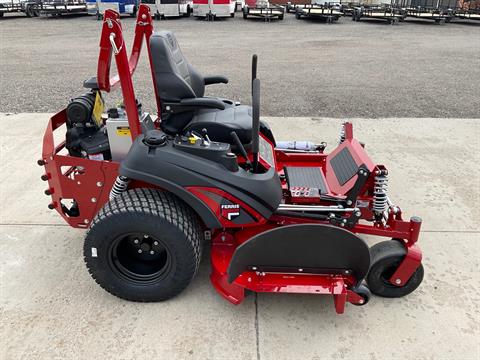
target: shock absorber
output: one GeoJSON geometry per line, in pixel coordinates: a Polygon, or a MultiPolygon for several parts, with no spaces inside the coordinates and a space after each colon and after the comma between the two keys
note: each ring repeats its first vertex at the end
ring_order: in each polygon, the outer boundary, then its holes
{"type": "Polygon", "coordinates": [[[116,179],[114,184],[109,195],[109,200],[112,200],[119,195],[125,191],[128,187],[130,180],[130,179],[124,176],[123,176],[118,175],[116,179]]]}
{"type": "Polygon", "coordinates": [[[377,218],[380,218],[387,208],[388,204],[387,196],[388,182],[388,174],[387,170],[378,170],[375,177],[374,181],[373,202],[373,210],[377,218]]]}
{"type": "Polygon", "coordinates": [[[340,132],[339,143],[339,145],[343,143],[345,140],[345,126],[346,125],[342,124],[340,132]]]}

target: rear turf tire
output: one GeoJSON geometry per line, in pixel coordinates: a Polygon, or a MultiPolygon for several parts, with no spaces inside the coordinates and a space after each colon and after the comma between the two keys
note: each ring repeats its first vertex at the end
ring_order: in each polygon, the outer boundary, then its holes
{"type": "Polygon", "coordinates": [[[390,283],[389,280],[396,270],[406,255],[406,250],[401,241],[393,240],[380,242],[370,248],[371,258],[371,263],[369,272],[366,281],[371,292],[376,295],[389,298],[396,298],[405,296],[411,293],[419,286],[423,279],[424,275],[423,265],[421,264],[406,283],[402,286],[397,286],[390,283]]]}
{"type": "Polygon", "coordinates": [[[95,217],[85,240],[84,249],[84,257],[88,270],[97,283],[107,291],[114,295],[127,300],[144,302],[163,301],[176,296],[186,288],[197,272],[201,258],[203,234],[197,216],[187,205],[170,193],[149,189],[134,189],[125,192],[106,204],[95,217]]]}

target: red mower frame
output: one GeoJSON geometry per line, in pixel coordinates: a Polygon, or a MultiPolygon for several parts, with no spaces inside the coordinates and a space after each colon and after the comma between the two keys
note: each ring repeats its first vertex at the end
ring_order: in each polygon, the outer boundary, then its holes
{"type": "MultiPolygon", "coordinates": [[[[274,214],[267,220],[237,199],[217,189],[203,188],[189,188],[188,190],[202,200],[222,221],[223,228],[211,231],[211,260],[212,266],[211,281],[217,291],[226,299],[237,305],[244,299],[246,289],[258,292],[275,292],[325,294],[333,294],[337,313],[343,313],[346,302],[361,305],[364,301],[363,297],[348,289],[356,282],[349,274],[330,275],[289,273],[266,273],[252,270],[244,272],[233,283],[228,282],[227,269],[235,249],[253,236],[270,229],[285,225],[308,223],[329,224],[324,220],[316,220],[274,214]],[[209,200],[208,191],[234,201],[252,215],[255,222],[238,226],[222,217],[219,205],[209,200]]],[[[54,135],[66,121],[66,109],[51,117],[44,136],[42,158],[38,163],[46,168],[41,180],[48,181],[48,189],[44,192],[53,198],[48,208],[56,210],[71,227],[87,228],[94,217],[109,199],[109,193],[118,174],[119,163],[112,161],[100,161],[69,156],[65,149],[65,141],[55,146],[54,135]],[[74,199],[78,206],[78,214],[72,214],[65,203],[66,199],[74,199]]],[[[148,6],[140,5],[137,17],[132,52],[128,58],[119,14],[112,10],[106,10],[102,28],[97,74],[98,89],[108,93],[120,85],[133,141],[141,134],[141,130],[132,78],[140,56],[144,38],[146,43],[152,75],[153,86],[156,87],[153,71],[149,39],[153,32],[153,25],[148,6]],[[119,74],[110,78],[112,54],[119,74]]],[[[338,224],[353,233],[400,239],[406,250],[406,256],[389,281],[392,285],[399,286],[406,283],[421,263],[422,253],[416,244],[421,229],[421,218],[413,217],[408,221],[403,220],[401,209],[389,202],[388,210],[381,222],[356,222],[352,225],[338,224]]],[[[351,187],[357,176],[341,186],[332,179],[327,158],[347,147],[359,163],[366,164],[370,173],[386,170],[383,166],[373,164],[358,141],[353,138],[352,124],[344,123],[345,140],[330,156],[322,153],[290,153],[275,149],[276,169],[281,174],[285,165],[310,166],[316,164],[324,169],[333,194],[343,194],[342,187],[351,187]]],[[[357,216],[361,219],[372,219],[373,213],[363,206],[357,216]]],[[[370,202],[373,195],[363,192],[359,197],[359,201],[370,202]]],[[[158,116],[157,125],[161,120],[161,103],[156,95],[158,116]]],[[[130,187],[144,187],[153,185],[131,182],[130,187]]],[[[368,178],[365,188],[374,179],[368,178]]]]}

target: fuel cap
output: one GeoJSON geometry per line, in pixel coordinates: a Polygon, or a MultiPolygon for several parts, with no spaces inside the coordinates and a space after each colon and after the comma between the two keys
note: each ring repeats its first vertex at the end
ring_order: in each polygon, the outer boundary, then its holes
{"type": "Polygon", "coordinates": [[[151,130],[147,132],[147,133],[144,140],[144,143],[150,146],[161,146],[165,145],[167,141],[167,137],[164,133],[159,130],[151,130]]]}

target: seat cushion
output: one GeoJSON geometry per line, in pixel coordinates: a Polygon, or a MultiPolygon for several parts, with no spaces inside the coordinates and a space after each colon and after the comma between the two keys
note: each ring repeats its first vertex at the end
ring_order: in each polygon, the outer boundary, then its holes
{"type": "Polygon", "coordinates": [[[252,109],[250,106],[242,105],[239,106],[235,106],[227,107],[223,110],[201,110],[196,113],[188,125],[184,129],[184,131],[194,131],[201,133],[202,129],[207,129],[208,136],[213,140],[219,142],[232,143],[232,138],[230,134],[234,130],[243,144],[249,144],[252,139],[252,109]]]}

